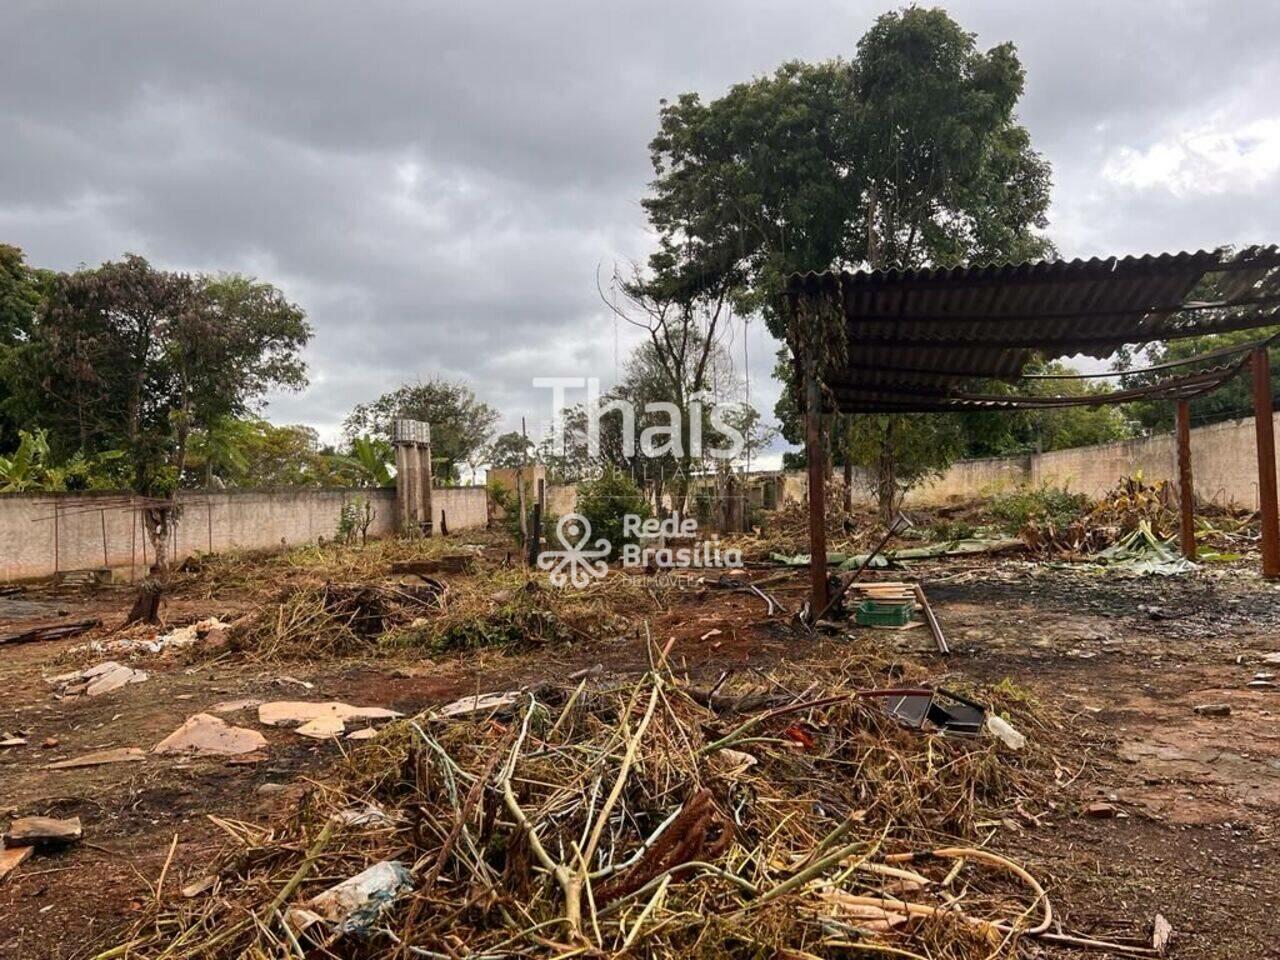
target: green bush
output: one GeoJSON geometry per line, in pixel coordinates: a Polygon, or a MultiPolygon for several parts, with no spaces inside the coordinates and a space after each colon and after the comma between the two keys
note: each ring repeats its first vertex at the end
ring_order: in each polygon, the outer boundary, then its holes
{"type": "MultiPolygon", "coordinates": [[[[520,533],[520,518],[518,493],[491,479],[487,484],[488,496],[504,513],[499,522],[501,528],[523,547],[524,541],[520,533]]],[[[548,510],[541,518],[542,542],[553,542],[558,518],[548,510]]],[[[531,522],[533,514],[533,503],[532,484],[526,480],[524,485],[526,490],[526,512],[527,522],[531,522]]]]}
{"type": "Polygon", "coordinates": [[[974,538],[977,532],[973,524],[963,520],[939,519],[932,527],[930,539],[934,542],[947,542],[974,538]]]}
{"type": "Polygon", "coordinates": [[[633,542],[637,539],[623,534],[623,519],[629,514],[649,519],[652,511],[640,488],[628,475],[610,469],[597,478],[579,483],[577,497],[577,512],[586,518],[591,526],[590,543],[583,546],[592,547],[597,539],[604,538],[611,544],[613,557],[619,553],[624,543],[633,542]]]}
{"type": "Polygon", "coordinates": [[[1004,523],[1007,529],[1016,532],[1025,526],[1032,518],[1042,521],[1047,520],[1055,526],[1064,526],[1080,518],[1091,507],[1088,495],[1045,484],[1039,487],[1024,487],[996,495],[991,499],[990,508],[993,515],[1004,523]]]}

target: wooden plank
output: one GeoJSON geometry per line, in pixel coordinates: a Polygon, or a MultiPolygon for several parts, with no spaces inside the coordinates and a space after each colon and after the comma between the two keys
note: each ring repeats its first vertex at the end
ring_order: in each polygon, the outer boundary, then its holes
{"type": "Polygon", "coordinates": [[[0,636],[0,645],[29,643],[61,639],[78,635],[100,625],[102,621],[96,618],[71,623],[33,628],[19,633],[0,636]]]}
{"type": "Polygon", "coordinates": [[[915,584],[915,593],[925,616],[925,620],[929,627],[939,651],[944,654],[949,654],[949,647],[940,625],[926,598],[923,588],[920,584],[915,584]]]}

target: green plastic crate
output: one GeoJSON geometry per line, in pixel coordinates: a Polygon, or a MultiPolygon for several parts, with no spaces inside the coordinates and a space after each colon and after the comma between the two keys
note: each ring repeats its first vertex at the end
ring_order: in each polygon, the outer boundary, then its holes
{"type": "Polygon", "coordinates": [[[855,613],[855,623],[865,626],[885,626],[898,627],[906,625],[911,621],[914,607],[913,603],[886,603],[867,599],[861,602],[855,613]]]}

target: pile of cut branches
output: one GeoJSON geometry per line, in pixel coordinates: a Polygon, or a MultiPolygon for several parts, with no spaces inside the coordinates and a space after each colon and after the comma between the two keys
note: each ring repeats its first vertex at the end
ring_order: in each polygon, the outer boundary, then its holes
{"type": "Polygon", "coordinates": [[[658,668],[634,681],[601,687],[547,688],[493,700],[486,714],[442,710],[397,723],[347,759],[345,773],[315,787],[288,822],[274,827],[222,822],[232,841],[190,900],[139,919],[127,941],[103,957],[233,957],[354,956],[377,958],[586,955],[808,957],[867,952],[918,958],[1012,957],[1022,937],[1057,938],[1048,894],[1028,871],[976,841],[980,816],[1011,816],[1040,795],[1035,751],[1009,752],[989,738],[952,738],[902,728],[841,678],[797,673],[778,683],[777,703],[752,715],[728,715],[701,704],[671,675],[658,668]]]}

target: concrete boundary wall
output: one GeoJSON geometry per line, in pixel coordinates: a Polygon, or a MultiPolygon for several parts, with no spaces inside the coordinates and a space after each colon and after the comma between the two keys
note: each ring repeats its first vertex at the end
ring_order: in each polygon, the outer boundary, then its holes
{"type": "MultiPolygon", "coordinates": [[[[908,504],[933,505],[978,498],[1018,484],[1058,486],[1099,498],[1115,487],[1120,478],[1140,472],[1148,481],[1177,480],[1176,447],[1172,433],[1014,458],[964,461],[955,464],[942,478],[908,495],[908,504]]],[[[1255,424],[1250,417],[1194,428],[1191,432],[1193,486],[1198,500],[1225,506],[1230,504],[1256,510],[1258,504],[1255,424]]],[[[1273,414],[1273,422],[1280,422],[1280,417],[1273,414]]]]}
{"type": "MultiPolygon", "coordinates": [[[[143,576],[153,558],[137,513],[125,504],[125,494],[87,493],[0,493],[0,581],[35,579],[78,570],[111,569],[124,578],[143,576]]],[[[184,492],[179,498],[183,513],[171,545],[176,562],[197,553],[279,548],[334,538],[343,504],[365,498],[372,502],[376,515],[369,532],[372,537],[390,535],[395,529],[395,490],[284,488],[276,489],[184,492]]],[[[435,510],[445,509],[451,531],[483,526],[488,522],[484,487],[436,488],[435,510]]]]}
{"type": "MultiPolygon", "coordinates": [[[[937,506],[984,498],[1004,490],[1023,485],[1054,485],[1099,498],[1115,487],[1120,479],[1140,471],[1147,481],[1177,480],[1176,451],[1173,434],[1159,434],[1148,437],[1022,456],[958,461],[941,477],[907,494],[906,505],[937,506]]],[[[1198,501],[1258,509],[1256,446],[1254,422],[1250,417],[1194,428],[1191,433],[1193,483],[1198,501]]],[[[787,471],[784,476],[784,500],[803,501],[807,496],[807,477],[803,471],[787,471]]],[[[855,478],[854,495],[858,503],[872,503],[867,483],[855,478]]],[[[1280,433],[1280,414],[1273,414],[1276,431],[1280,433]]]]}

